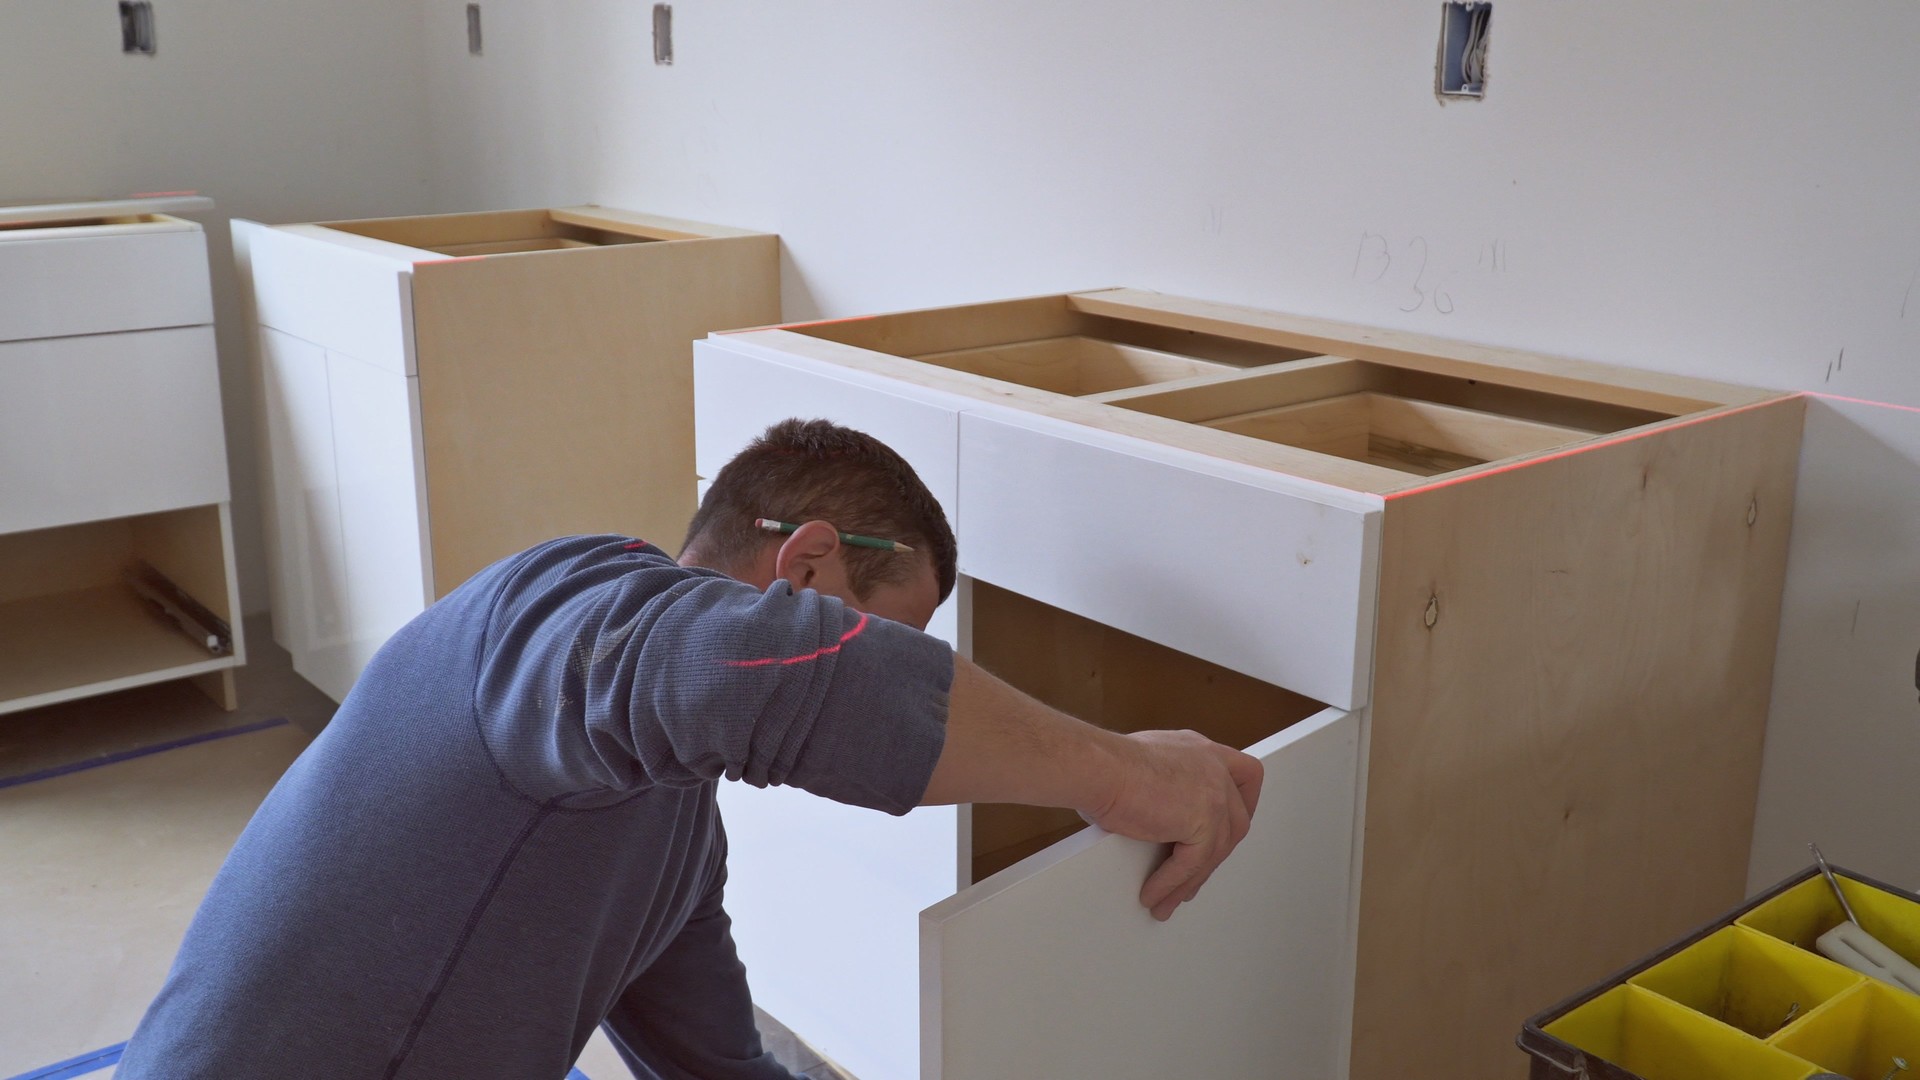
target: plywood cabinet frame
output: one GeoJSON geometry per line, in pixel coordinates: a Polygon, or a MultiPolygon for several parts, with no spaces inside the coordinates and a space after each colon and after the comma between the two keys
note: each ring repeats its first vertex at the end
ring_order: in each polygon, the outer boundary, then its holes
{"type": "MultiPolygon", "coordinates": [[[[1769,392],[1689,378],[1658,375],[1585,362],[1175,298],[1129,289],[1107,290],[736,332],[739,342],[942,391],[1382,496],[1426,486],[1424,474],[1391,470],[1305,449],[1220,433],[1189,423],[1163,424],[1164,410],[1190,420],[1172,400],[1244,399],[1261,380],[1287,382],[1303,395],[1390,389],[1447,404],[1557,426],[1591,429],[1594,441],[1640,426],[1765,400],[1769,392]],[[1094,337],[1128,346],[1158,331],[1151,349],[1224,365],[1217,375],[1186,375],[1177,386],[1141,385],[1074,397],[970,371],[930,366],[920,358],[1002,350],[1052,338],[1094,337]],[[1181,334],[1189,338],[1194,351],[1182,355],[1181,334]],[[1220,342],[1235,343],[1240,352],[1219,349],[1220,342]]],[[[1500,461],[1468,463],[1448,475],[1466,475],[1500,461]]]]}
{"type": "MultiPolygon", "coordinates": [[[[774,235],[594,206],[279,225],[236,222],[235,247],[248,288],[249,322],[260,329],[263,378],[271,378],[269,344],[304,353],[331,373],[304,397],[333,425],[315,394],[358,407],[373,420],[391,463],[358,505],[392,525],[361,536],[359,579],[377,571],[383,585],[364,599],[376,617],[347,612],[350,647],[334,661],[294,651],[296,669],[338,700],[374,651],[409,616],[499,558],[567,533],[624,532],[675,550],[694,511],[691,341],[713,329],[766,319],[778,312],[778,238],[774,235]],[[340,372],[364,393],[342,397],[340,372]]],[[[282,624],[304,591],[289,581],[308,565],[278,522],[269,531],[269,558],[275,582],[276,637],[287,645],[297,634],[282,624]]],[[[269,503],[298,519],[300,497],[266,461],[269,503]]],[[[269,434],[267,390],[263,385],[257,404],[269,434]]],[[[357,533],[341,525],[339,545],[351,547],[357,533]]]]}

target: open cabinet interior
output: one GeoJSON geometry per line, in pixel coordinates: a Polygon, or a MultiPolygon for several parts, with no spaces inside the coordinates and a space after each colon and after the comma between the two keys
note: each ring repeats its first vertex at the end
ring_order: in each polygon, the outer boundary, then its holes
{"type": "Polygon", "coordinates": [[[233,662],[233,599],[230,595],[220,505],[208,506],[9,534],[0,537],[0,712],[34,706],[45,695],[220,661],[233,662]],[[229,636],[225,644],[210,648],[208,633],[186,629],[151,597],[165,594],[174,609],[197,606],[226,626],[229,636]]]}
{"type": "Polygon", "coordinates": [[[1638,407],[1361,360],[1325,357],[1273,371],[1249,375],[1226,385],[1204,385],[1136,395],[1112,402],[1115,406],[1419,476],[1432,476],[1542,452],[1674,417],[1677,412],[1638,407]]]}
{"type": "Polygon", "coordinates": [[[1243,369],[1290,362],[1316,355],[1301,349],[1154,326],[1075,311],[1063,296],[953,309],[936,313],[867,317],[786,327],[793,332],[908,358],[936,366],[1072,397],[1118,396],[1166,383],[1229,375],[1243,369]]]}
{"type": "Polygon", "coordinates": [[[621,220],[617,215],[598,215],[576,210],[546,209],[329,222],[327,228],[455,257],[467,257],[642,243],[688,238],[686,234],[621,220]]]}
{"type": "MultiPolygon", "coordinates": [[[[988,671],[1051,706],[1115,732],[1156,729],[1190,729],[1241,750],[1325,709],[1322,703],[978,580],[971,582],[971,657],[988,671]]],[[[976,882],[1086,827],[1073,810],[976,803],[971,808],[971,879],[976,882]]]]}
{"type": "Polygon", "coordinates": [[[51,230],[78,228],[90,228],[113,225],[154,225],[180,221],[168,215],[151,213],[132,214],[85,215],[76,217],[25,221],[0,221],[0,233],[13,234],[43,234],[51,230]]]}

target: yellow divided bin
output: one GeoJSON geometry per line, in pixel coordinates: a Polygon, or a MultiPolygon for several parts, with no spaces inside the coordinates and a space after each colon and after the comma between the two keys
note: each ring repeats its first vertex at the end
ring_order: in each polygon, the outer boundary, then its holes
{"type": "Polygon", "coordinates": [[[1896,1068],[1896,1059],[1910,1064],[1920,1063],[1920,997],[1873,980],[1864,980],[1861,987],[1842,996],[1774,1042],[1780,1050],[1855,1080],[1881,1080],[1890,1075],[1913,1076],[1908,1069],[1896,1068]]]}
{"type": "MultiPolygon", "coordinates": [[[[1669,948],[1527,1023],[1518,1042],[1533,1057],[1532,1080],[1763,1080],[1836,1076],[1854,1080],[1920,1080],[1920,996],[1858,973],[1817,953],[1816,940],[1846,918],[1828,882],[1811,869],[1669,948]]],[[[1920,898],[1836,870],[1840,886],[1862,928],[1899,954],[1920,961],[1920,898]]]]}
{"type": "MultiPolygon", "coordinates": [[[[1841,923],[1846,916],[1827,882],[1818,873],[1759,903],[1740,916],[1735,923],[1792,944],[1803,950],[1814,951],[1818,937],[1841,923]]],[[[1862,928],[1896,952],[1910,959],[1920,958],[1920,903],[1855,879],[1836,870],[1836,878],[1862,928]]]]}
{"type": "Polygon", "coordinates": [[[1593,1056],[1620,1067],[1645,1080],[1804,1080],[1819,1071],[1810,1063],[1769,1046],[1754,1037],[1684,1007],[1640,987],[1627,985],[1614,988],[1544,1027],[1546,1033],[1593,1056]]]}
{"type": "Polygon", "coordinates": [[[1692,1010],[1732,1026],[1755,1038],[1768,1039],[1827,1001],[1862,982],[1864,976],[1762,934],[1736,925],[1720,931],[1629,979],[1630,984],[1646,988],[1692,1010]]]}

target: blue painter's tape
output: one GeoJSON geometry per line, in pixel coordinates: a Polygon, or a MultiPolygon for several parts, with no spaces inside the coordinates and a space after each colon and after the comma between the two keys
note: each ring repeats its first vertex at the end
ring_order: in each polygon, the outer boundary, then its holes
{"type": "MultiPolygon", "coordinates": [[[[121,1059],[128,1043],[119,1044],[79,1056],[13,1077],[8,1080],[65,1080],[116,1065],[121,1059]]],[[[568,1074],[566,1080],[590,1080],[586,1073],[574,1067],[568,1074]]]]}
{"type": "Polygon", "coordinates": [[[149,746],[88,759],[38,771],[0,779],[0,789],[12,787],[53,778],[175,749],[229,737],[251,733],[289,724],[286,718],[277,718],[245,725],[199,734],[149,746]]]}
{"type": "Polygon", "coordinates": [[[112,1046],[57,1063],[13,1077],[11,1080],[64,1080],[100,1070],[116,1064],[120,1061],[127,1044],[123,1042],[112,1046]]]}

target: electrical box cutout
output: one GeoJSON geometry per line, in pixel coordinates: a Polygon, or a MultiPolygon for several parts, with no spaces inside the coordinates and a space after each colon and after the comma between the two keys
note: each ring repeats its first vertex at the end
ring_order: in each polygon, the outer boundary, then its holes
{"type": "Polygon", "coordinates": [[[672,17],[672,6],[667,4],[656,4],[652,7],[654,59],[656,65],[673,65],[672,17]]]}
{"type": "Polygon", "coordinates": [[[466,24],[469,54],[475,56],[482,55],[483,49],[480,5],[471,3],[466,6],[466,24]]]}
{"type": "Polygon", "coordinates": [[[1443,4],[1443,19],[1436,72],[1436,92],[1443,98],[1479,99],[1484,96],[1487,83],[1486,65],[1491,17],[1491,2],[1448,2],[1443,4]]]}
{"type": "Polygon", "coordinates": [[[154,17],[151,3],[146,0],[123,0],[119,4],[123,53],[153,56],[156,52],[156,43],[154,17]]]}

